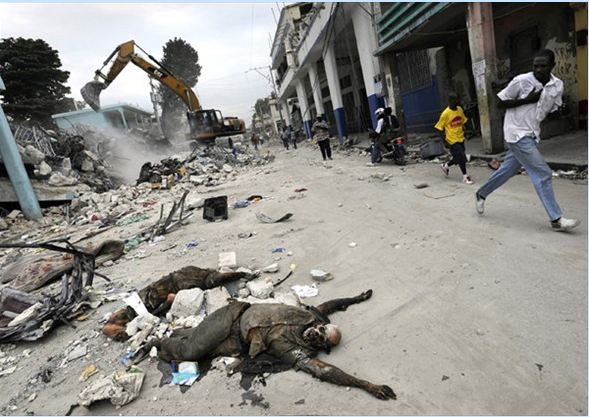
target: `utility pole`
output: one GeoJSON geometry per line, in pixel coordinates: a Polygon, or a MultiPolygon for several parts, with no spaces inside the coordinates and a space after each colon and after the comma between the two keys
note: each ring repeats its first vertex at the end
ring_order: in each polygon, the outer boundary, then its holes
{"type": "Polygon", "coordinates": [[[278,99],[278,95],[273,75],[271,66],[266,67],[259,67],[251,68],[245,72],[255,71],[270,82],[277,102],[277,107],[281,123],[281,126],[285,126],[281,108],[281,106],[278,99]],[[267,76],[259,71],[268,68],[270,76],[267,76]]]}
{"type": "Polygon", "coordinates": [[[162,128],[160,116],[158,110],[159,94],[158,96],[157,90],[153,83],[153,78],[149,77],[148,76],[151,89],[151,93],[150,96],[152,103],[154,111],[154,115],[155,115],[159,133],[162,136],[164,136],[163,130],[162,128]]]}

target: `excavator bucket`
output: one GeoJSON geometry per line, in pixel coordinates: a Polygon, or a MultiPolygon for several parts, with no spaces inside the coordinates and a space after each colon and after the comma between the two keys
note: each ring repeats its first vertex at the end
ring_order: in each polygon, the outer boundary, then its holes
{"type": "Polygon", "coordinates": [[[102,90],[106,88],[105,84],[99,81],[91,81],[84,86],[80,91],[83,98],[86,103],[95,111],[100,111],[100,94],[102,90]]]}

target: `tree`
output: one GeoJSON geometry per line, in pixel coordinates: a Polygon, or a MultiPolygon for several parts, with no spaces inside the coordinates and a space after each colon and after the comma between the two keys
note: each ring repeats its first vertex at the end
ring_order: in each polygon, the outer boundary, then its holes
{"type": "Polygon", "coordinates": [[[72,110],[73,100],[64,96],[70,92],[70,88],[63,84],[67,82],[70,73],[60,69],[62,65],[57,51],[52,48],[42,39],[7,38],[0,40],[0,74],[5,84],[7,90],[3,92],[4,100],[4,111],[18,122],[30,119],[43,123],[51,122],[51,114],[72,110]]]}
{"type": "MultiPolygon", "coordinates": [[[[196,85],[201,72],[201,67],[198,63],[198,52],[187,42],[179,38],[175,38],[168,41],[163,48],[163,58],[160,63],[173,73],[175,77],[181,80],[188,86],[192,88],[196,85]]],[[[184,125],[185,121],[186,106],[177,95],[165,86],[160,85],[159,90],[162,100],[162,128],[167,137],[173,137],[178,130],[178,126],[184,125]]]]}
{"type": "Polygon", "coordinates": [[[265,98],[263,99],[258,99],[255,104],[255,110],[257,114],[262,115],[266,114],[270,114],[269,98],[265,98]]]}

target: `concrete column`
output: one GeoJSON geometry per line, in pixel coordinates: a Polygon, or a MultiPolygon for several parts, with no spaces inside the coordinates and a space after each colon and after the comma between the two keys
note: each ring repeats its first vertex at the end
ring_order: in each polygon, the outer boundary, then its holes
{"type": "Polygon", "coordinates": [[[296,89],[304,130],[307,138],[312,138],[312,133],[311,129],[312,125],[312,116],[311,116],[306,94],[303,80],[296,80],[296,89]]]}
{"type": "Polygon", "coordinates": [[[368,101],[373,127],[376,128],[377,121],[375,113],[376,109],[384,106],[384,100],[378,93],[375,88],[375,78],[380,72],[380,65],[377,57],[373,56],[372,52],[378,48],[378,44],[375,31],[372,25],[372,21],[371,16],[358,5],[355,4],[351,12],[354,32],[356,39],[358,53],[362,70],[363,79],[368,101]]]}
{"type": "Polygon", "coordinates": [[[291,109],[286,100],[285,100],[281,102],[280,103],[282,110],[282,112],[285,118],[285,122],[286,126],[290,128],[292,127],[290,113],[291,109]]]}
{"type": "Polygon", "coordinates": [[[391,92],[390,97],[392,99],[392,103],[389,104],[393,109],[395,114],[399,121],[401,131],[407,136],[406,121],[404,116],[404,112],[400,84],[398,66],[396,54],[395,52],[390,52],[387,56],[392,84],[391,92]]]}
{"type": "Polygon", "coordinates": [[[325,112],[322,99],[321,92],[321,88],[317,73],[317,63],[312,64],[309,70],[309,78],[310,82],[313,92],[313,97],[316,110],[317,114],[321,116],[325,119],[325,112]]]}
{"type": "Polygon", "coordinates": [[[328,47],[324,58],[324,62],[330,95],[332,105],[336,122],[336,126],[341,144],[347,136],[347,127],[345,119],[345,113],[343,107],[343,99],[342,97],[336,60],[335,49],[333,43],[328,47]]]}
{"type": "Polygon", "coordinates": [[[483,147],[485,153],[495,153],[503,151],[503,134],[501,117],[496,105],[496,98],[491,85],[497,80],[497,73],[494,26],[493,20],[492,3],[474,2],[476,3],[468,3],[467,16],[466,16],[469,44],[478,103],[483,147]]]}
{"type": "MultiPolygon", "coordinates": [[[[11,131],[2,108],[0,105],[0,153],[21,208],[26,217],[33,220],[42,218],[42,213],[31,183],[17,148],[16,142],[11,131]]],[[[4,84],[0,77],[0,91],[6,90],[4,84]]]]}

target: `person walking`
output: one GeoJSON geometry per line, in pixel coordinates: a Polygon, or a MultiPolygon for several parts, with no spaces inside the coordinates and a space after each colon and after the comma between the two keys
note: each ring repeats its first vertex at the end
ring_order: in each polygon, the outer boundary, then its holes
{"type": "Polygon", "coordinates": [[[330,142],[329,127],[327,123],[323,120],[321,116],[317,116],[312,128],[313,137],[319,146],[324,161],[327,159],[332,160],[331,153],[330,142]]]}
{"type": "Polygon", "coordinates": [[[448,94],[448,105],[441,114],[439,119],[435,126],[436,129],[441,132],[442,138],[448,144],[452,158],[448,163],[441,164],[441,170],[447,178],[449,174],[449,167],[453,165],[458,165],[463,175],[463,182],[466,184],[473,184],[472,178],[468,175],[466,167],[467,158],[465,152],[465,147],[464,142],[465,138],[463,126],[468,120],[465,115],[462,107],[458,105],[459,101],[458,96],[454,91],[448,94]]]}
{"type": "Polygon", "coordinates": [[[579,225],[579,220],[564,218],[555,197],[552,182],[552,171],[543,158],[538,148],[540,137],[540,122],[545,119],[548,113],[556,111],[562,104],[563,82],[551,73],[555,65],[555,56],[551,50],[543,49],[536,53],[533,62],[533,71],[516,76],[497,96],[499,100],[498,106],[506,109],[504,124],[504,138],[507,143],[508,151],[504,160],[499,169],[492,174],[489,180],[475,192],[477,213],[484,214],[485,201],[490,194],[519,172],[522,166],[526,170],[547,213],[553,230],[558,231],[568,231],[579,225]]]}
{"type": "Polygon", "coordinates": [[[253,145],[256,151],[258,150],[258,146],[260,141],[259,135],[254,131],[253,130],[251,137],[251,142],[253,145]]]}
{"type": "Polygon", "coordinates": [[[283,144],[286,150],[289,150],[290,135],[291,137],[290,131],[287,126],[283,126],[282,128],[281,137],[283,144]]]}

